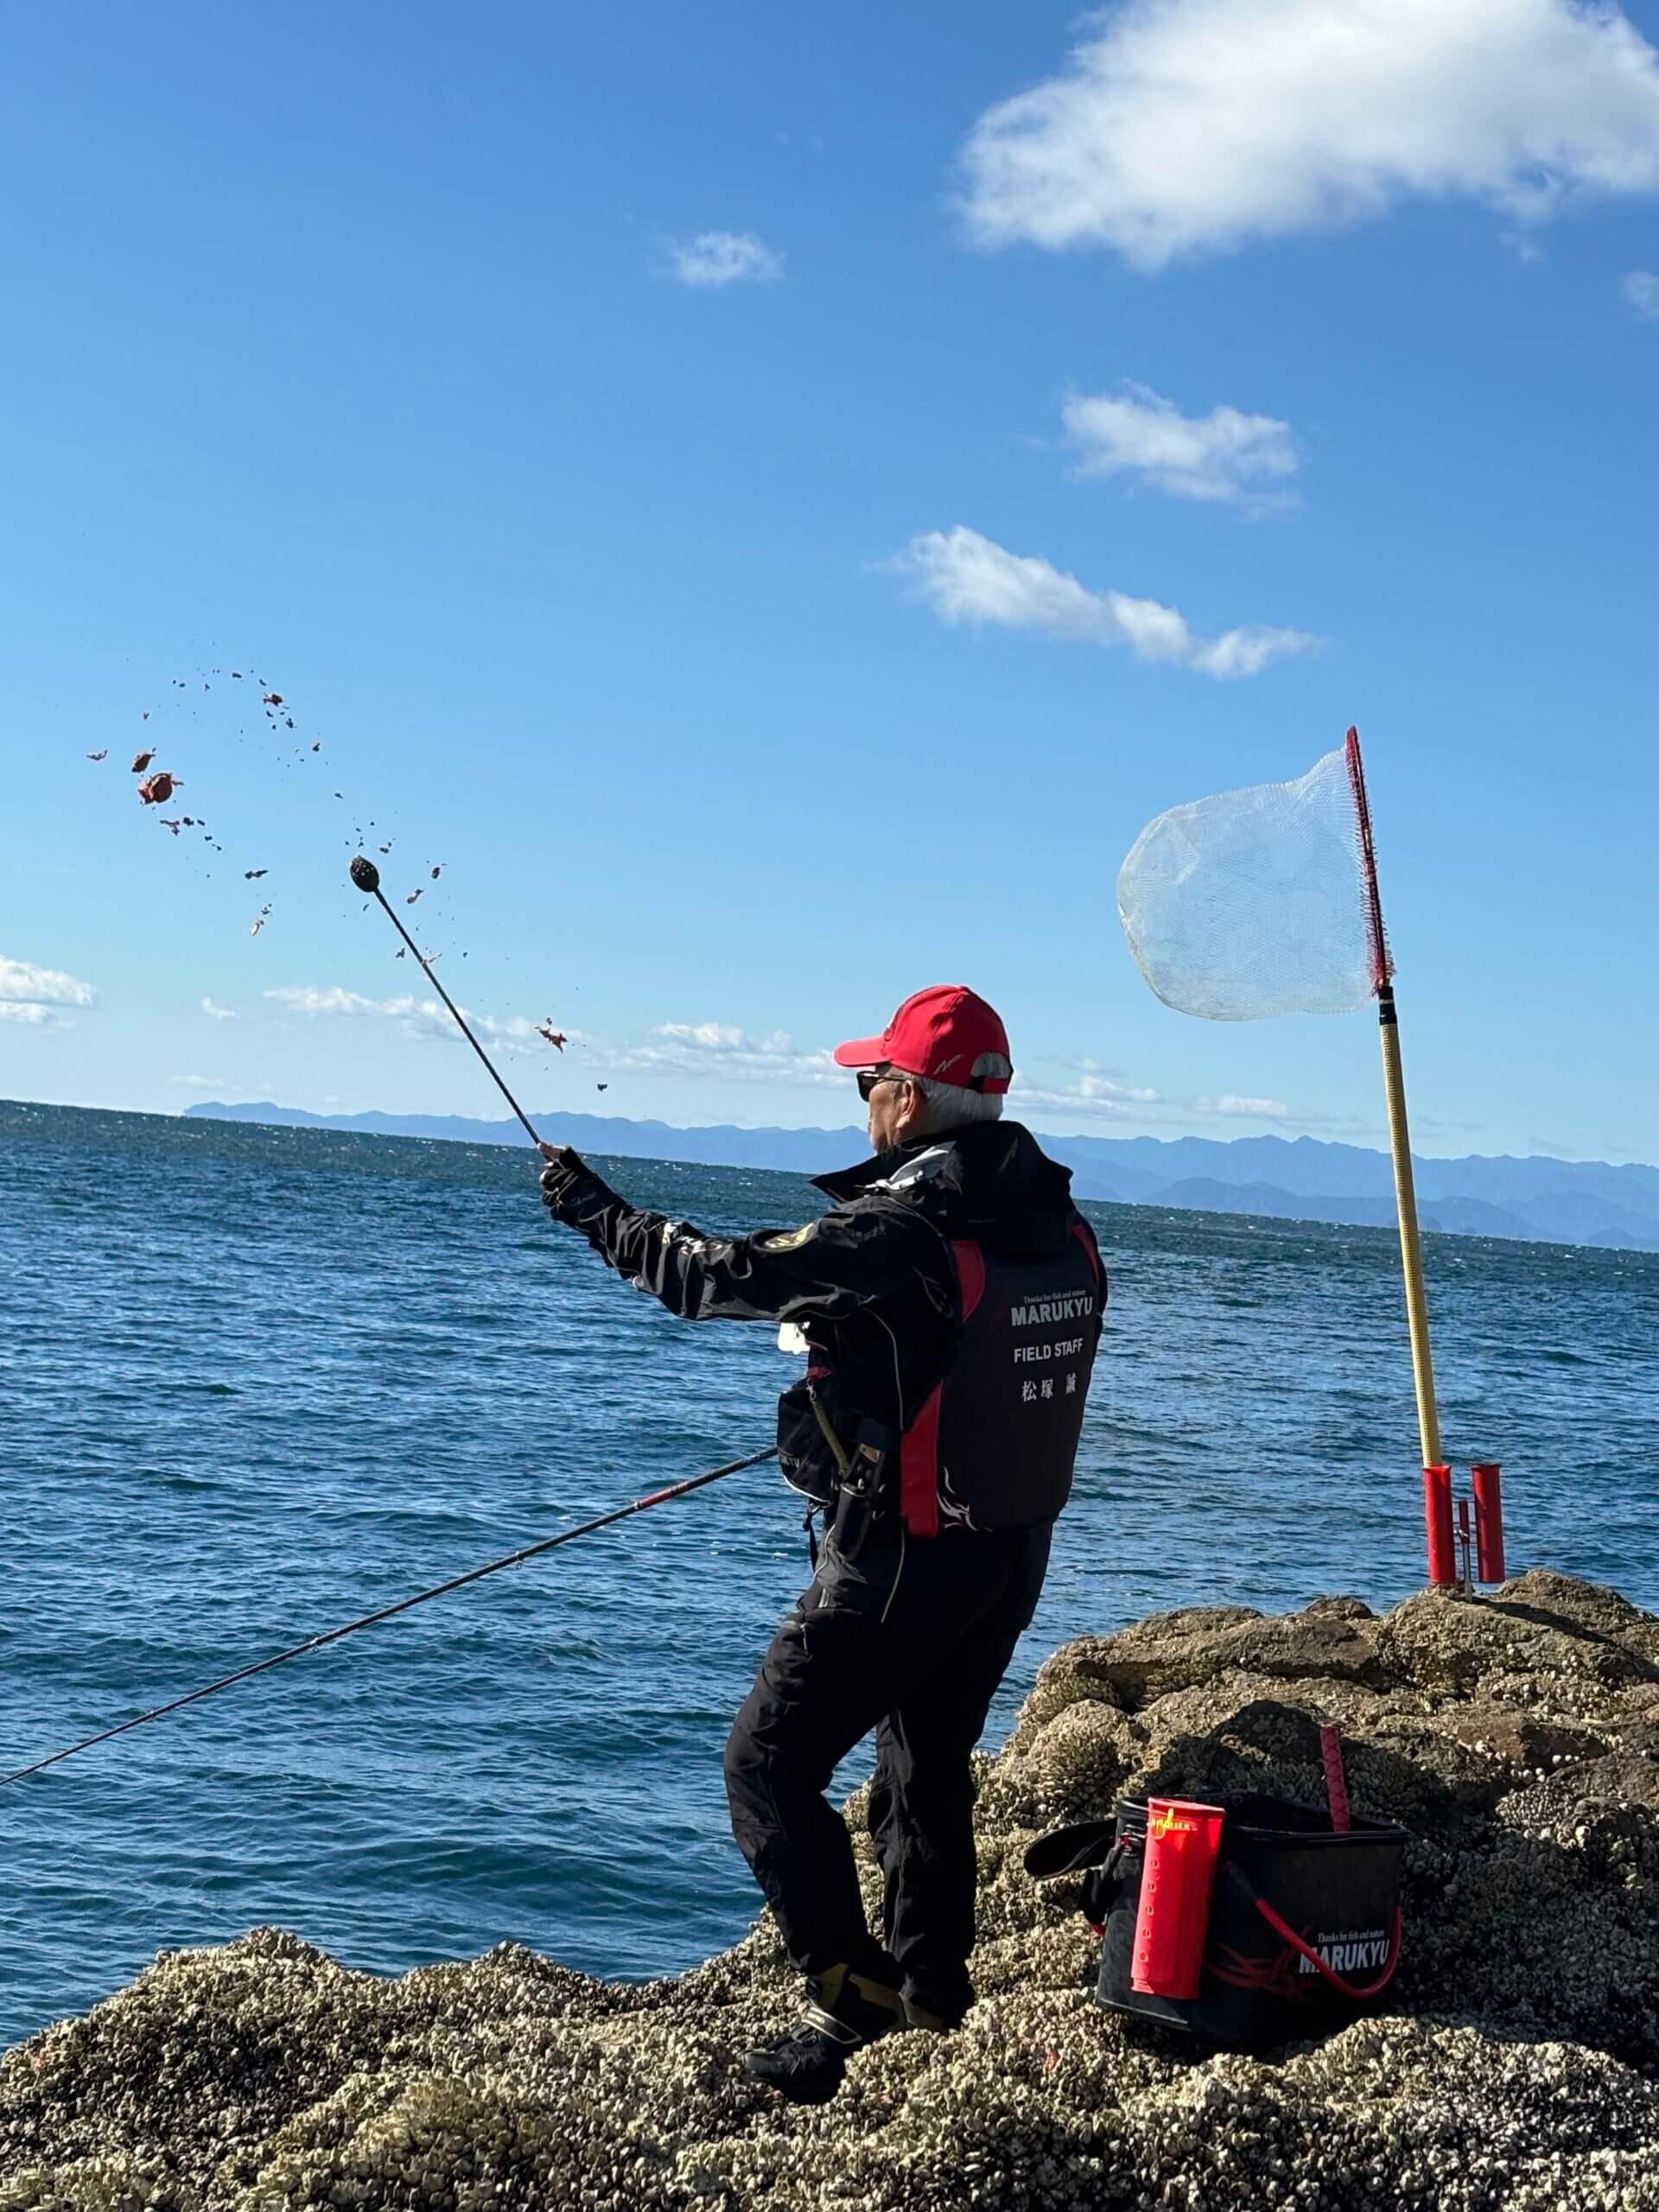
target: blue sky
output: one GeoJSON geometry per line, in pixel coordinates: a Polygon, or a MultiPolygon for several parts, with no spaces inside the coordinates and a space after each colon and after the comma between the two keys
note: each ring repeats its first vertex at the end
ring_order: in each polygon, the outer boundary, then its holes
{"type": "Polygon", "coordinates": [[[481,1070],[422,1010],[429,993],[342,877],[359,828],[463,1001],[489,1023],[528,1104],[692,1121],[843,1122],[857,1107],[821,1056],[924,982],[969,981],[1004,1010],[1033,1124],[1110,1134],[1313,1134],[1381,1142],[1381,1089],[1369,1015],[1216,1024],[1172,1013],[1139,980],[1115,918],[1117,865],[1150,815],[1203,793],[1300,773],[1357,721],[1366,744],[1419,1147],[1659,1159],[1654,979],[1655,489],[1659,432],[1659,8],[1592,14],[1548,0],[1148,0],[1086,18],[1060,6],[573,10],[366,4],[234,10],[170,3],[14,15],[0,99],[6,203],[0,727],[10,802],[0,833],[0,1094],[168,1111],[208,1095],[346,1110],[495,1112],[481,1070]],[[140,807],[127,763],[146,744],[185,784],[170,808],[140,807]],[[254,673],[283,694],[291,735],[251,697],[254,673]],[[547,1016],[579,1039],[561,1058],[524,1031],[547,1016]]]}

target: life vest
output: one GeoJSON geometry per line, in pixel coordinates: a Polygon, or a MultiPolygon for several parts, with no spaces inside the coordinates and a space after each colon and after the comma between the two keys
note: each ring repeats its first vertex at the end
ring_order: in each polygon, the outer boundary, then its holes
{"type": "Polygon", "coordinates": [[[1035,1261],[996,1254],[968,1239],[951,1242],[960,1317],[941,1377],[903,1433],[899,1449],[899,1501],[906,1529],[917,1536],[1027,1527],[1053,1519],[1067,1502],[1104,1304],[1104,1275],[1092,1232],[1079,1217],[1064,1252],[1035,1261]]]}

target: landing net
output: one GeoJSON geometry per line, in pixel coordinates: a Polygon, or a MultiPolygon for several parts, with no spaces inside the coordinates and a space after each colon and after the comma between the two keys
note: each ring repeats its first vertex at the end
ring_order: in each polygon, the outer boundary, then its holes
{"type": "Polygon", "coordinates": [[[1375,874],[1357,741],[1351,738],[1300,778],[1193,800],[1157,817],[1142,830],[1120,870],[1117,892],[1120,917],[1134,957],[1153,992],[1179,1011],[1216,1020],[1243,1020],[1288,1013],[1334,1014],[1361,1007],[1393,971],[1375,897],[1375,874]]]}

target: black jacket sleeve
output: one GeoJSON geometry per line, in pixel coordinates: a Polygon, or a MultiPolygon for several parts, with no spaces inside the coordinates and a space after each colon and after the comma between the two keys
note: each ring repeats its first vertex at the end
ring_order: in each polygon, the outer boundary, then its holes
{"type": "Polygon", "coordinates": [[[764,1230],[737,1238],[705,1236],[693,1226],[630,1205],[586,1166],[547,1193],[546,1202],[556,1218],[578,1230],[613,1268],[681,1318],[701,1320],[721,1318],[780,1322],[811,1319],[843,1321],[864,1306],[923,1294],[936,1310],[949,1313],[954,1295],[950,1256],[938,1231],[909,1209],[899,1205],[836,1210],[796,1230],[764,1230]]]}

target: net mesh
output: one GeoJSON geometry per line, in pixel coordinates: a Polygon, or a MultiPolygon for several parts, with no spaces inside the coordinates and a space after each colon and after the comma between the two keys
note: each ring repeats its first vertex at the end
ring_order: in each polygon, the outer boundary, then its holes
{"type": "Polygon", "coordinates": [[[1348,753],[1339,747],[1299,779],[1209,797],[1180,805],[1154,818],[1140,835],[1120,870],[1117,890],[1120,917],[1135,960],[1154,993],[1178,1010],[1215,1020],[1241,1020],[1290,1013],[1338,1013],[1363,1006],[1389,970],[1385,944],[1376,955],[1360,818],[1348,753]]]}

